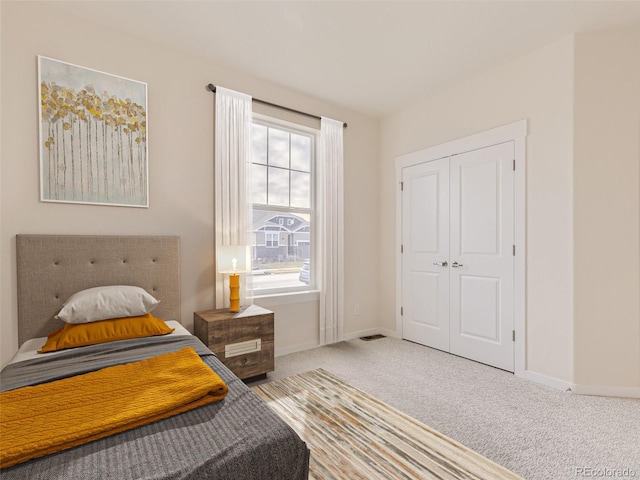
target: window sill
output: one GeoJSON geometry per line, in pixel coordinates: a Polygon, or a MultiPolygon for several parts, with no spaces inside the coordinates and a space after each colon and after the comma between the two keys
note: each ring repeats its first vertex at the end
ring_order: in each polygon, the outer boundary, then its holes
{"type": "Polygon", "coordinates": [[[260,306],[266,307],[273,306],[318,301],[320,297],[320,292],[317,290],[308,290],[310,291],[291,292],[274,294],[258,295],[254,296],[253,299],[254,303],[260,306]]]}

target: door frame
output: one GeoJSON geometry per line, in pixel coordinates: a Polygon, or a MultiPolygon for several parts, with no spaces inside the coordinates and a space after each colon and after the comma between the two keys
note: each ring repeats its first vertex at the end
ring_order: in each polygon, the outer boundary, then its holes
{"type": "Polygon", "coordinates": [[[514,328],[515,334],[514,357],[514,375],[523,376],[526,370],[526,138],[528,130],[528,120],[524,119],[515,122],[400,156],[395,158],[396,182],[396,335],[402,339],[402,255],[401,251],[402,245],[402,170],[407,167],[478,149],[512,141],[514,145],[515,176],[514,181],[514,231],[516,250],[514,269],[514,328]]]}

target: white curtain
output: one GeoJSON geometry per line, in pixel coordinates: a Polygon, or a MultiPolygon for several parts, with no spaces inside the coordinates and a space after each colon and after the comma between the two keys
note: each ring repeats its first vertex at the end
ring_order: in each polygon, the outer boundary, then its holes
{"type": "Polygon", "coordinates": [[[321,122],[320,155],[318,166],[322,194],[318,213],[322,223],[321,233],[322,241],[320,260],[322,264],[322,284],[320,302],[320,344],[328,344],[338,342],[342,340],[344,311],[343,230],[343,123],[332,119],[322,117],[321,122]]]}
{"type": "MultiPolygon", "coordinates": [[[[217,86],[215,100],[215,236],[216,250],[219,245],[250,245],[251,217],[250,204],[247,197],[251,160],[252,97],[248,95],[217,86]]],[[[216,284],[216,307],[220,308],[229,307],[228,288],[226,275],[218,274],[216,284]]],[[[240,305],[247,305],[252,296],[250,285],[251,273],[241,274],[240,305]]]]}

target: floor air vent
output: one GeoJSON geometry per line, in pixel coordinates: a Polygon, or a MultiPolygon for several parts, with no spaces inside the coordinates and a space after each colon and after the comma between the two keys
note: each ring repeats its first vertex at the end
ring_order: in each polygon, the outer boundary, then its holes
{"type": "Polygon", "coordinates": [[[374,340],[382,338],[385,338],[385,336],[380,334],[375,334],[377,335],[372,335],[360,337],[361,340],[368,341],[374,340]]]}

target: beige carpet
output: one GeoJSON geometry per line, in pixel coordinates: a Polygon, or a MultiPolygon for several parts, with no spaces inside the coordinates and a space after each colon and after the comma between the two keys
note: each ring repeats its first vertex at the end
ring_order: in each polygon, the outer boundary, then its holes
{"type": "Polygon", "coordinates": [[[301,436],[311,450],[310,475],[312,479],[386,480],[390,479],[495,480],[514,480],[520,477],[386,404],[349,385],[322,368],[252,387],[257,394],[301,436]]]}

